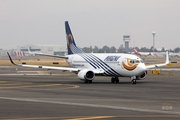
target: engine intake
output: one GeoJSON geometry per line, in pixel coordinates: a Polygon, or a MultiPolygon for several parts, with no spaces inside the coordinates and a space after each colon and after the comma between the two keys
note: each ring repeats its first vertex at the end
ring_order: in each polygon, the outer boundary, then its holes
{"type": "Polygon", "coordinates": [[[93,80],[95,76],[94,72],[90,70],[86,69],[82,70],[78,73],[78,78],[81,80],[93,80]]]}
{"type": "Polygon", "coordinates": [[[140,80],[145,79],[147,75],[147,71],[144,72],[144,73],[139,76],[136,76],[137,80],[140,80]]]}

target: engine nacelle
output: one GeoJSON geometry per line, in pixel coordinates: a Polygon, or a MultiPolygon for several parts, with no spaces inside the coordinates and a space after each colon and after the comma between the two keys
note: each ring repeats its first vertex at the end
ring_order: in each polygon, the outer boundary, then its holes
{"type": "Polygon", "coordinates": [[[140,80],[145,79],[147,75],[147,71],[144,72],[144,73],[139,76],[136,76],[137,80],[140,80]]]}
{"type": "Polygon", "coordinates": [[[78,73],[78,78],[81,80],[93,80],[95,76],[94,72],[90,70],[86,69],[82,70],[78,73]]]}

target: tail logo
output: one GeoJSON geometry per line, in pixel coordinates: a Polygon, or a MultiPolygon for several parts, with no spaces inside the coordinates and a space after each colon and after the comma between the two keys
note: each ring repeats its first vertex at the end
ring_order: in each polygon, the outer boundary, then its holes
{"type": "Polygon", "coordinates": [[[139,64],[134,64],[130,62],[132,60],[129,58],[127,58],[123,60],[122,64],[124,68],[130,71],[134,70],[137,66],[139,64]]]}
{"type": "Polygon", "coordinates": [[[73,38],[71,34],[68,34],[68,38],[73,41],[73,38]]]}
{"type": "Polygon", "coordinates": [[[68,34],[68,46],[71,47],[73,42],[73,36],[70,34],[68,34]]]}

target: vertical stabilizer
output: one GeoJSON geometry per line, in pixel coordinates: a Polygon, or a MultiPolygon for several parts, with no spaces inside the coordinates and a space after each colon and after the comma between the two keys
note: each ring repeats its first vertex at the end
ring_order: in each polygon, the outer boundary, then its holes
{"type": "Polygon", "coordinates": [[[67,20],[66,22],[65,20],[65,28],[66,32],[67,46],[68,54],[75,54],[82,53],[82,50],[77,47],[73,36],[69,25],[67,20]]]}
{"type": "Polygon", "coordinates": [[[135,48],[134,49],[133,47],[134,54],[142,56],[141,55],[135,48]]]}

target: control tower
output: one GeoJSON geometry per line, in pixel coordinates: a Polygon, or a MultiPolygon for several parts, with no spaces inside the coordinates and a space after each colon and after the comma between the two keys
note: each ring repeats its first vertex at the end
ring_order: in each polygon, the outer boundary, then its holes
{"type": "Polygon", "coordinates": [[[129,45],[130,39],[130,35],[125,35],[123,36],[123,40],[125,43],[125,52],[128,53],[129,53],[129,45]]]}

